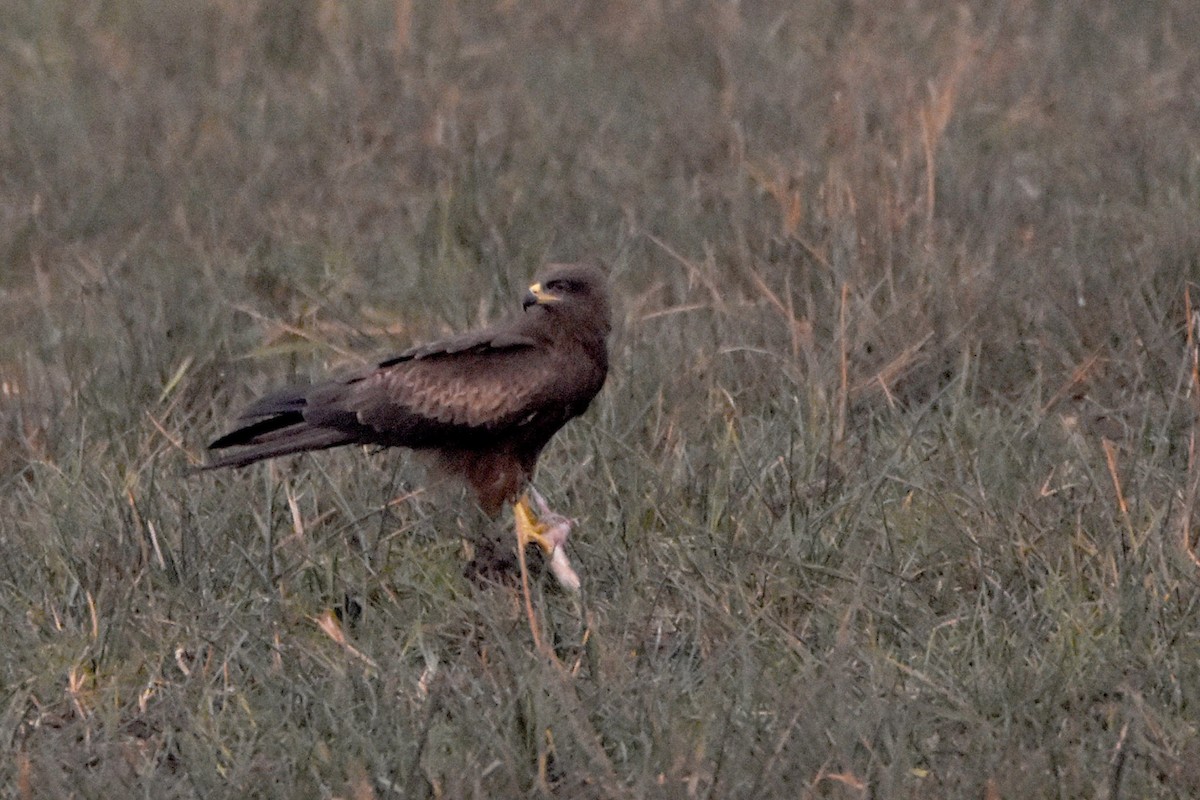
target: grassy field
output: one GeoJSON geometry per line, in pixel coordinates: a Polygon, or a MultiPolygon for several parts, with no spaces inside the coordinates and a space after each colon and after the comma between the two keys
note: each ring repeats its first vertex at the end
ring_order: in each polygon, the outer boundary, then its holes
{"type": "Polygon", "coordinates": [[[1200,329],[1200,16],[1195,0],[934,2],[608,0],[581,5],[552,2],[18,0],[0,14],[0,798],[1109,798],[1200,797],[1200,583],[1197,340],[1200,329]],[[509,518],[487,521],[459,489],[429,486],[415,458],[349,449],[218,474],[190,474],[237,407],[271,385],[373,357],[507,313],[540,263],[589,257],[609,265],[618,306],[610,382],[590,412],[551,443],[537,479],[553,506],[581,519],[572,542],[585,591],[573,599],[540,574],[532,598],[556,658],[536,652],[517,590],[463,578],[469,543],[508,536],[509,518]]]}

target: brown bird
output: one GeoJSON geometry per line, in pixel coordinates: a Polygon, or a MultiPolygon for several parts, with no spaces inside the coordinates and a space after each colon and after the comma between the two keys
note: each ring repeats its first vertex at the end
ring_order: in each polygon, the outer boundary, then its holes
{"type": "Polygon", "coordinates": [[[538,457],[553,435],[573,418],[583,413],[604,384],[608,368],[607,336],[610,331],[610,311],[605,277],[597,268],[582,264],[550,264],[523,297],[524,312],[501,324],[410,349],[371,368],[339,379],[275,391],[254,403],[239,415],[237,428],[208,445],[213,450],[231,449],[203,468],[241,467],[276,456],[354,444],[405,447],[432,455],[437,466],[471,485],[483,510],[493,517],[506,503],[514,502],[519,548],[536,541],[553,560],[566,564],[561,548],[571,524],[557,514],[553,536],[535,514],[524,491],[531,485],[538,457]]]}

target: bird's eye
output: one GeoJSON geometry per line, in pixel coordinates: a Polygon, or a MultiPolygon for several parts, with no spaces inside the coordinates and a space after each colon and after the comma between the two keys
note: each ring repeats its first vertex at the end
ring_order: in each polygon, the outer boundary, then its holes
{"type": "Polygon", "coordinates": [[[558,290],[564,288],[563,281],[558,279],[553,280],[549,281],[545,284],[545,288],[550,291],[558,290]]]}

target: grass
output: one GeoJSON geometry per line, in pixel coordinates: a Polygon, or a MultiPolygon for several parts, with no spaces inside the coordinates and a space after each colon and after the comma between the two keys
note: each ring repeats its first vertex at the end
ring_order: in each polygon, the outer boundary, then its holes
{"type": "Polygon", "coordinates": [[[1200,137],[1195,126],[1198,16],[1191,2],[960,4],[605,2],[570,8],[554,3],[113,2],[13,3],[0,49],[0,575],[0,797],[437,797],[1188,798],[1200,794],[1200,590],[1196,527],[1200,218],[1200,137]],[[582,519],[572,549],[586,585],[578,602],[539,578],[533,597],[559,663],[535,652],[517,593],[463,579],[464,539],[506,535],[455,489],[430,487],[406,455],[335,451],[223,475],[190,475],[207,442],[254,392],[502,315],[540,263],[587,256],[610,264],[619,307],[610,382],[591,412],[558,436],[543,458],[538,483],[556,507],[582,519]]]}

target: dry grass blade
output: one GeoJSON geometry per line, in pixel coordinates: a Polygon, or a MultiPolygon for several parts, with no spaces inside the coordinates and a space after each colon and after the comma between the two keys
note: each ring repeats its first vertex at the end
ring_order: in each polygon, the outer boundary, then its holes
{"type": "Polygon", "coordinates": [[[316,616],[310,617],[311,621],[328,637],[337,644],[349,655],[357,659],[370,669],[377,670],[378,666],[375,661],[355,647],[350,643],[346,636],[340,620],[331,610],[327,610],[316,616]]]}

